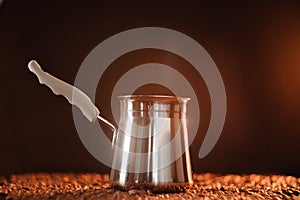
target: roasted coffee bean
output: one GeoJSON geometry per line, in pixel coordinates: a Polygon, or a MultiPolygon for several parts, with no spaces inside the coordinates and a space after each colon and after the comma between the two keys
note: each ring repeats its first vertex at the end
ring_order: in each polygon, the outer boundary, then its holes
{"type": "Polygon", "coordinates": [[[289,176],[268,176],[252,174],[253,175],[226,175],[204,174],[194,174],[194,183],[189,185],[167,184],[154,186],[150,184],[129,184],[125,186],[114,185],[107,180],[108,176],[101,175],[92,173],[88,174],[47,174],[39,173],[35,174],[14,175],[3,181],[3,185],[0,188],[0,199],[57,199],[110,199],[114,198],[119,199],[163,199],[161,198],[174,199],[199,198],[203,199],[207,198],[212,199],[293,199],[299,197],[300,179],[289,176]]]}
{"type": "Polygon", "coordinates": [[[293,190],[293,194],[296,196],[299,196],[300,192],[296,190],[294,192],[293,190]]]}
{"type": "Polygon", "coordinates": [[[139,193],[139,190],[135,189],[132,189],[128,191],[128,194],[131,195],[135,195],[139,193]]]}

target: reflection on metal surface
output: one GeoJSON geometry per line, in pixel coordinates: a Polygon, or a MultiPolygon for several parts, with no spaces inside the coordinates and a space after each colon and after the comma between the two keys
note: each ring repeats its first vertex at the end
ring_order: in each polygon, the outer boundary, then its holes
{"type": "Polygon", "coordinates": [[[114,152],[113,164],[111,172],[111,180],[118,184],[123,185],[130,183],[151,183],[155,184],[166,183],[188,183],[192,182],[192,174],[188,145],[188,136],[186,124],[186,104],[190,98],[180,98],[168,96],[136,95],[119,97],[121,105],[121,113],[118,133],[117,134],[114,152]],[[161,163],[169,163],[164,166],[161,163]]]}

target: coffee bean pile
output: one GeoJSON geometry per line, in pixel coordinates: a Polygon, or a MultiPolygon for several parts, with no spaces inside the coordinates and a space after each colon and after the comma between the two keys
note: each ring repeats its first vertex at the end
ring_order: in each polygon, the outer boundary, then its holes
{"type": "Polygon", "coordinates": [[[253,174],[251,175],[220,175],[205,173],[207,174],[194,174],[194,183],[190,185],[178,186],[170,184],[163,187],[155,187],[148,185],[130,186],[123,188],[112,184],[109,180],[109,176],[94,173],[80,174],[69,173],[65,174],[59,173],[54,173],[50,174],[44,173],[33,173],[35,174],[12,175],[10,178],[0,177],[0,199],[78,199],[82,200],[87,199],[150,199],[161,199],[165,198],[170,199],[296,199],[300,200],[300,179],[291,176],[269,175],[271,176],[253,174]]]}

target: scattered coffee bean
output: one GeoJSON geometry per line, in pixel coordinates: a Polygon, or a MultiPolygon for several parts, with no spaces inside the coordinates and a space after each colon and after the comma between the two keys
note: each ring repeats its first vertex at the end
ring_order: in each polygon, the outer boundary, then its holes
{"type": "Polygon", "coordinates": [[[128,191],[128,194],[131,195],[135,195],[139,193],[139,190],[135,189],[132,189],[128,191]]]}
{"type": "Polygon", "coordinates": [[[53,174],[40,173],[36,174],[32,174],[14,175],[7,179],[0,179],[4,183],[0,187],[0,199],[93,199],[110,199],[114,198],[119,199],[160,199],[164,198],[171,199],[201,198],[216,199],[296,199],[300,194],[300,179],[290,176],[284,176],[274,175],[268,176],[252,174],[253,175],[226,175],[204,174],[194,174],[194,183],[189,185],[183,184],[167,184],[154,186],[149,184],[133,184],[125,186],[114,185],[108,181],[108,175],[102,175],[93,173],[87,174],[53,174]]]}
{"type": "Polygon", "coordinates": [[[300,192],[300,191],[296,190],[294,192],[293,190],[293,194],[296,196],[299,196],[300,192]]]}

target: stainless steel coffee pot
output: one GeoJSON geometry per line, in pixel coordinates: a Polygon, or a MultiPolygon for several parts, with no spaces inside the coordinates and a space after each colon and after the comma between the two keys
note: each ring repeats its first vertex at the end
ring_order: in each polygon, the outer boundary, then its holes
{"type": "Polygon", "coordinates": [[[114,127],[111,123],[101,116],[99,111],[87,95],[77,88],[43,71],[38,63],[34,60],[29,62],[28,67],[38,78],[40,83],[47,85],[55,94],[62,95],[72,104],[78,107],[82,112],[92,123],[99,119],[106,124],[111,127],[114,132],[113,142],[114,153],[110,178],[115,183],[123,186],[134,184],[147,183],[155,185],[169,183],[175,184],[192,183],[192,172],[190,159],[186,115],[186,105],[189,99],[180,97],[152,95],[132,95],[119,97],[121,106],[119,125],[118,129],[114,127]]]}

